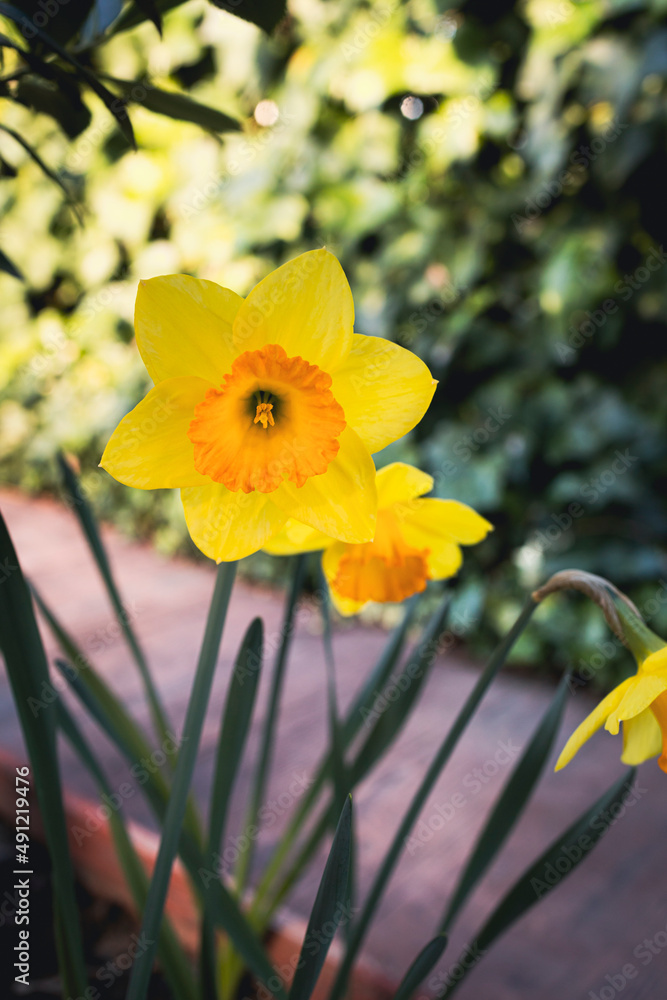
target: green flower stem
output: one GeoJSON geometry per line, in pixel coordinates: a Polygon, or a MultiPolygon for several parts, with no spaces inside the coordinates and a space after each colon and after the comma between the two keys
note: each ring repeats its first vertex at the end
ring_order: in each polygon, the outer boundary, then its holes
{"type": "Polygon", "coordinates": [[[164,742],[167,738],[170,725],[151,674],[146,658],[129,621],[127,611],[124,607],[98,527],[94,514],[82,491],[77,477],[62,453],[58,453],[57,459],[65,489],[102,578],[117,619],[142,679],[154,726],[159,739],[164,742]]]}
{"type": "Polygon", "coordinates": [[[435,756],[403,819],[373,883],[361,914],[353,929],[346,952],[330,994],[329,1000],[340,1000],[346,990],[348,977],[375,912],[404,846],[404,842],[417,819],[443,768],[449,759],[467,725],[496,675],[503,665],[512,647],[527,625],[538,604],[530,597],[513,627],[497,648],[483,671],[435,756]]]}
{"type": "MultiPolygon", "coordinates": [[[[264,873],[253,895],[252,913],[263,913],[261,926],[266,927],[272,915],[313,855],[331,823],[332,804],[328,803],[312,834],[295,859],[278,887],[273,886],[309,816],[333,773],[333,755],[330,750],[321,762],[310,787],[293,816],[264,873]],[[265,902],[269,893],[272,897],[270,905],[265,902]]],[[[350,707],[342,725],[342,737],[345,751],[349,748],[361,728],[363,721],[362,709],[370,709],[375,698],[377,689],[383,687],[399,659],[418,603],[417,596],[407,602],[402,620],[392,633],[378,662],[350,707]]]]}
{"type": "Polygon", "coordinates": [[[168,803],[159,851],[149,889],[143,918],[142,931],[149,944],[145,951],[137,958],[133,966],[126,1000],[145,1000],[158,941],[158,934],[173,864],[177,853],[190,785],[197,757],[198,749],[218,656],[219,647],[236,571],[236,563],[220,563],[196,673],[183,730],[183,745],[177,761],[171,793],[168,803]]]}
{"type": "MultiPolygon", "coordinates": [[[[265,794],[269,773],[278,718],[288,652],[294,625],[294,618],[297,602],[302,589],[305,570],[306,556],[302,554],[296,556],[290,589],[288,592],[281,634],[281,639],[275,663],[266,719],[263,732],[255,780],[246,817],[246,828],[256,825],[256,821],[265,794]]],[[[242,896],[251,869],[254,841],[250,837],[250,844],[247,850],[241,853],[235,874],[238,896],[242,896]]]]}

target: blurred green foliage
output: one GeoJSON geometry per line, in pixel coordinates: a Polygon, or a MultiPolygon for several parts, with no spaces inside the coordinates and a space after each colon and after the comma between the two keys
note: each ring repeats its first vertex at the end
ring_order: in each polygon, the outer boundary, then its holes
{"type": "MultiPolygon", "coordinates": [[[[161,39],[150,22],[112,37],[91,54],[91,67],[104,78],[145,80],[172,93],[181,92],[244,123],[242,131],[221,138],[137,106],[131,113],[139,151],[132,152],[98,97],[85,94],[92,122],[73,140],[49,118],[3,100],[3,122],[29,139],[83,205],[84,225],[80,226],[59,190],[11,137],[0,133],[0,243],[25,276],[26,284],[2,273],[0,442],[3,479],[31,490],[55,487],[54,452],[59,445],[78,456],[87,490],[98,511],[131,533],[152,534],[162,551],[190,550],[177,494],[125,490],[96,467],[109,432],[148,387],[132,338],[132,311],[137,279],[180,270],[211,278],[243,294],[277,263],[324,243],[340,257],[354,291],[359,332],[389,337],[421,354],[440,381],[434,403],[416,432],[378,456],[378,464],[401,457],[419,463],[435,475],[437,495],[465,500],[495,522],[495,535],[466,556],[457,599],[475,649],[486,648],[510,622],[524,593],[555,570],[571,564],[606,575],[635,598],[657,632],[667,632],[667,505],[667,362],[664,351],[667,200],[664,195],[667,41],[664,0],[535,0],[482,4],[475,0],[444,10],[431,0],[361,4],[336,0],[295,0],[272,37],[200,0],[193,0],[165,15],[161,39]]],[[[572,599],[541,611],[516,655],[538,666],[574,663],[593,684],[606,684],[629,666],[627,654],[596,649],[609,638],[596,608],[572,599]]],[[[280,572],[280,562],[258,555],[249,569],[260,576],[280,572]]]]}

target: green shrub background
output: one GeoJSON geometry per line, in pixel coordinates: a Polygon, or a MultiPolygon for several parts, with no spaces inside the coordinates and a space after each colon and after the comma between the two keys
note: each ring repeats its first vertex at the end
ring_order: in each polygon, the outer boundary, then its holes
{"type": "MultiPolygon", "coordinates": [[[[440,382],[433,405],[416,432],[378,456],[378,464],[399,458],[419,463],[436,477],[436,495],[465,500],[497,526],[491,539],[467,553],[456,600],[474,651],[483,652],[512,620],[524,593],[556,569],[573,565],[606,575],[635,598],[655,630],[667,635],[667,449],[666,274],[665,128],[667,49],[664,2],[535,0],[525,3],[464,3],[446,10],[427,0],[363,4],[328,0],[295,0],[273,36],[199,0],[193,0],[166,15],[162,40],[151,23],[117,35],[90,53],[91,65],[115,79],[149,79],[168,90],[179,90],[243,122],[243,130],[218,136],[136,106],[130,111],[140,151],[132,152],[98,97],[85,95],[92,123],[72,140],[49,118],[1,97],[2,121],[30,139],[84,206],[82,227],[60,192],[9,136],[0,134],[0,244],[25,274],[25,283],[0,273],[0,467],[2,480],[31,491],[58,490],[54,459],[58,446],[78,457],[85,487],[98,513],[136,536],[152,536],[162,552],[191,552],[177,494],[136,492],[115,483],[96,466],[110,430],[147,389],[147,378],[133,343],[132,310],[138,278],[186,271],[228,285],[243,295],[272,267],[306,249],[326,245],[340,257],[355,295],[358,332],[391,338],[423,356],[440,382]],[[260,100],[276,102],[278,119],[263,127],[251,116],[260,100]]],[[[627,654],[594,656],[609,635],[595,607],[565,599],[539,615],[516,657],[541,669],[571,665],[602,686],[629,667],[627,654]]],[[[251,575],[279,578],[284,564],[260,554],[247,562],[251,575]]]]}

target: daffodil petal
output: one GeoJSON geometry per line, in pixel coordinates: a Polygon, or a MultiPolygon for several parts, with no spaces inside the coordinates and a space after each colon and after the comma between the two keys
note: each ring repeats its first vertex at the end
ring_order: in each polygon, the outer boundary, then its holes
{"type": "Polygon", "coordinates": [[[367,449],[356,434],[348,427],[339,435],[340,450],[323,475],[311,476],[301,488],[290,482],[285,482],[270,496],[286,515],[311,526],[331,538],[352,543],[369,542],[373,537],[376,522],[377,500],[374,464],[367,449]]]}
{"type": "Polygon", "coordinates": [[[421,550],[428,549],[427,562],[431,579],[445,579],[456,574],[463,560],[459,544],[474,544],[482,540],[492,528],[491,524],[469,507],[457,501],[428,498],[411,500],[393,505],[393,510],[400,522],[402,534],[410,546],[421,550]]]}
{"type": "Polygon", "coordinates": [[[635,683],[636,678],[632,677],[623,682],[605,697],[577,728],[568,740],[556,763],[555,771],[560,770],[570,762],[586,741],[590,739],[602,726],[611,712],[619,705],[624,695],[635,683]]]}
{"type": "Polygon", "coordinates": [[[662,733],[659,725],[651,709],[648,708],[633,718],[623,722],[623,752],[621,758],[622,762],[631,766],[637,765],[661,753],[662,749],[662,733]]]}
{"type": "Polygon", "coordinates": [[[232,325],[243,299],[234,292],[208,280],[199,279],[186,275],[168,275],[140,281],[135,308],[135,333],[138,348],[149,374],[155,383],[176,376],[198,376],[218,385],[230,368],[237,353],[233,347],[232,325]]]}
{"type": "Polygon", "coordinates": [[[344,411],[348,424],[359,434],[371,453],[377,452],[410,431],[424,415],[432,399],[437,383],[424,363],[413,353],[383,338],[354,335],[350,352],[344,363],[338,370],[331,372],[333,379],[332,392],[344,411]]]}
{"type": "Polygon", "coordinates": [[[204,554],[218,562],[238,560],[259,550],[270,536],[282,528],[286,517],[276,508],[267,495],[257,492],[247,493],[230,491],[222,484],[210,483],[205,486],[180,490],[188,530],[195,544],[204,554]]]}
{"type": "Polygon", "coordinates": [[[332,539],[309,526],[290,518],[286,522],[282,529],[272,536],[263,547],[266,552],[272,555],[281,556],[321,550],[332,544],[332,539]]]}
{"type": "Polygon", "coordinates": [[[386,508],[397,502],[409,501],[429,492],[433,488],[434,482],[432,477],[415,467],[401,462],[396,462],[382,468],[377,472],[376,481],[378,496],[378,509],[386,508]]]}
{"type": "Polygon", "coordinates": [[[633,678],[634,684],[629,687],[622,700],[610,714],[606,723],[607,730],[614,735],[618,733],[620,722],[632,719],[637,716],[650,706],[657,697],[667,689],[667,678],[657,675],[644,675],[640,673],[633,678]]]}
{"type": "MultiPolygon", "coordinates": [[[[440,540],[432,545],[427,554],[426,559],[429,579],[436,580],[448,579],[456,575],[463,562],[463,555],[459,546],[451,541],[440,540]]],[[[414,538],[404,532],[405,537],[409,544],[414,545],[414,538]]]]}
{"type": "Polygon", "coordinates": [[[196,471],[194,464],[194,450],[187,433],[196,405],[203,399],[210,384],[202,379],[191,377],[166,379],[152,389],[140,403],[121,420],[106,446],[100,464],[113,477],[126,485],[141,489],[151,489],[193,486],[210,483],[210,479],[196,471]]]}
{"type": "Polygon", "coordinates": [[[425,499],[417,499],[406,505],[404,515],[401,519],[413,527],[417,527],[435,537],[447,538],[463,545],[479,544],[493,529],[493,525],[469,506],[458,501],[433,498],[425,499]]]}
{"type": "Polygon", "coordinates": [[[279,344],[290,358],[299,356],[330,374],[345,361],[352,343],[354,308],[351,290],[341,266],[335,256],[323,249],[302,254],[267,275],[248,295],[235,318],[233,332],[237,353],[260,349],[269,344],[279,344]]]}
{"type": "Polygon", "coordinates": [[[642,673],[659,674],[663,674],[667,676],[667,646],[650,654],[643,662],[641,666],[642,673]]]}
{"type": "Polygon", "coordinates": [[[361,602],[342,596],[334,589],[333,584],[337,576],[340,561],[346,550],[346,545],[340,542],[336,542],[323,552],[322,559],[322,567],[324,575],[329,585],[330,595],[335,608],[342,616],[347,617],[357,613],[369,602],[361,602]]]}

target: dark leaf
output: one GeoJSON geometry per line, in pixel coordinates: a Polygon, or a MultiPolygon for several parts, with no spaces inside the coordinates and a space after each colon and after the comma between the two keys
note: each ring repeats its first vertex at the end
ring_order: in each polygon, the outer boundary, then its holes
{"type": "Polygon", "coordinates": [[[440,934],[426,945],[417,956],[407,971],[394,996],[393,1000],[409,1000],[420,984],[439,961],[446,948],[448,940],[446,935],[440,934]]]}
{"type": "Polygon", "coordinates": [[[64,990],[82,992],[85,988],[86,980],[79,917],[73,890],[74,880],[68,844],[60,774],[56,746],[56,719],[47,662],[35,617],[31,597],[4,520],[0,514],[0,563],[2,570],[0,581],[0,647],[30,760],[35,789],[42,816],[52,863],[59,960],[64,990]]]}
{"type": "Polygon", "coordinates": [[[213,0],[214,5],[258,26],[264,29],[267,33],[271,33],[286,14],[286,5],[285,0],[213,0]]]}
{"type": "Polygon", "coordinates": [[[139,104],[151,111],[178,120],[191,122],[211,131],[219,132],[238,131],[241,127],[239,121],[216,109],[203,105],[180,93],[167,91],[154,87],[144,81],[128,81],[114,80],[113,82],[121,87],[123,95],[128,102],[139,104]]]}
{"type": "Polygon", "coordinates": [[[20,280],[25,280],[24,277],[16,265],[6,256],[2,250],[0,250],[0,270],[20,280]]]}
{"type": "Polygon", "coordinates": [[[347,912],[349,875],[352,844],[352,801],[349,795],[344,804],[322,878],[310,917],[288,1000],[309,1000],[315,987],[335,932],[347,912]]]}
{"type": "Polygon", "coordinates": [[[50,36],[62,45],[66,45],[74,40],[89,15],[94,0],[15,0],[13,6],[27,18],[32,30],[23,32],[25,39],[30,41],[36,37],[34,28],[38,26],[43,28],[47,26],[50,36]]]}
{"type": "MultiPolygon", "coordinates": [[[[133,28],[147,20],[154,20],[148,9],[148,4],[139,0],[134,0],[120,18],[114,26],[113,34],[133,28]]],[[[180,5],[184,0],[154,0],[151,4],[155,9],[160,19],[172,9],[180,5]]]]}
{"type": "Polygon", "coordinates": [[[13,138],[17,143],[21,145],[35,163],[38,165],[45,175],[59,187],[69,202],[72,202],[72,196],[64,182],[54,170],[48,166],[34,148],[17,132],[13,129],[0,123],[0,129],[13,138]]]}
{"type": "Polygon", "coordinates": [[[14,6],[1,0],[0,5],[0,14],[5,16],[19,27],[27,39],[38,38],[48,48],[74,67],[80,76],[100,98],[118,123],[121,130],[132,147],[136,148],[133,130],[126,111],[125,103],[122,99],[110,92],[90,70],[85,67],[57,41],[48,34],[39,28],[24,14],[14,6]]]}
{"type": "Polygon", "coordinates": [[[552,701],[538,724],[533,737],[518,763],[484,827],[466,867],[461,876],[441,925],[441,932],[447,930],[457,913],[498,853],[523,812],[546,763],[561,722],[568,686],[569,675],[565,675],[552,701]]]}
{"type": "Polygon", "coordinates": [[[13,97],[20,103],[36,112],[49,115],[56,121],[70,139],[76,138],[91,122],[91,112],[79,96],[78,88],[73,80],[69,88],[63,88],[62,82],[56,83],[30,74],[19,78],[13,97]]]}
{"type": "MultiPolygon", "coordinates": [[[[630,793],[636,772],[635,768],[628,771],[613,785],[561,835],[553,842],[541,856],[517,881],[493,912],[466,952],[482,956],[494,941],[498,937],[548,893],[558,886],[589,854],[609,828],[620,817],[616,809],[621,807],[630,793]]],[[[465,971],[463,976],[454,982],[443,995],[449,999],[465,977],[465,973],[477,963],[463,962],[459,963],[465,971]]]]}

